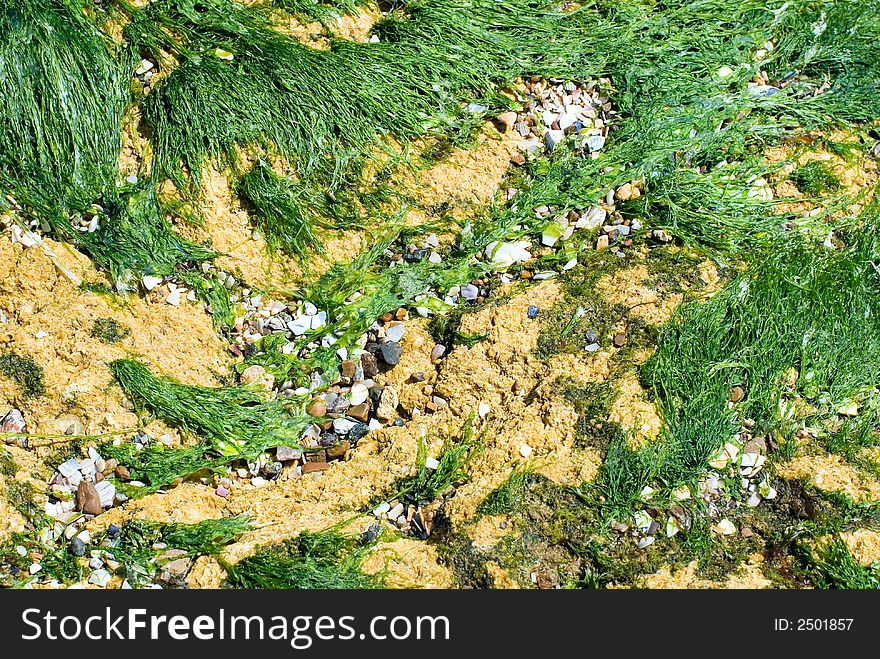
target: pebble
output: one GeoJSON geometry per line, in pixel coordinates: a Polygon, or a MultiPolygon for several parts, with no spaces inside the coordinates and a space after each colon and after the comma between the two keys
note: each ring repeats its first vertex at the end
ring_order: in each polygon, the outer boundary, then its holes
{"type": "Polygon", "coordinates": [[[103,569],[99,569],[91,573],[89,577],[89,583],[100,586],[105,586],[109,583],[111,579],[111,574],[107,570],[103,569]]]}
{"type": "Polygon", "coordinates": [[[68,545],[68,550],[71,555],[79,557],[84,556],[86,552],[86,546],[82,539],[76,536],[74,536],[70,541],[68,545]]]}
{"type": "Polygon", "coordinates": [[[302,450],[298,448],[287,446],[280,446],[276,448],[276,460],[283,462],[287,461],[298,460],[302,459],[302,450]]]}
{"type": "Polygon", "coordinates": [[[461,288],[460,294],[465,300],[472,301],[476,301],[479,294],[479,289],[472,284],[468,284],[461,288]]]}
{"type": "Polygon", "coordinates": [[[436,344],[432,350],[430,356],[431,362],[434,364],[438,363],[442,359],[446,352],[446,346],[442,344],[436,344]]]}
{"type": "Polygon", "coordinates": [[[404,323],[398,321],[396,322],[393,321],[384,326],[386,339],[392,342],[399,343],[403,338],[405,331],[405,327],[404,323]]]}
{"type": "Polygon", "coordinates": [[[396,409],[399,403],[398,395],[394,388],[389,385],[384,388],[380,397],[376,410],[376,417],[386,421],[394,419],[397,415],[396,409]]]}
{"type": "Polygon", "coordinates": [[[309,406],[307,410],[308,414],[313,417],[323,417],[327,412],[327,406],[324,401],[315,398],[309,406]]]}
{"type": "Polygon", "coordinates": [[[7,433],[22,433],[26,432],[26,424],[22,412],[15,408],[11,408],[0,421],[0,432],[7,433]]]}
{"type": "Polygon", "coordinates": [[[102,503],[100,495],[93,484],[83,479],[78,486],[76,496],[76,509],[87,514],[96,515],[100,515],[102,511],[102,503]]]}
{"type": "Polygon", "coordinates": [[[391,366],[397,365],[400,361],[402,353],[402,346],[398,343],[392,341],[382,344],[380,351],[380,355],[385,363],[391,366]]]}
{"type": "Polygon", "coordinates": [[[528,318],[532,319],[536,318],[539,312],[539,307],[535,305],[529,305],[527,310],[527,314],[528,318]]]}
{"type": "Polygon", "coordinates": [[[520,455],[524,458],[528,458],[532,454],[533,450],[529,445],[524,444],[519,448],[520,455]]]}
{"type": "Polygon", "coordinates": [[[147,275],[143,277],[142,282],[144,287],[147,291],[151,291],[161,284],[164,280],[164,278],[147,275]]]}
{"type": "Polygon", "coordinates": [[[220,485],[216,488],[215,493],[219,496],[224,498],[226,497],[230,494],[230,490],[226,487],[222,485],[220,485]]]}

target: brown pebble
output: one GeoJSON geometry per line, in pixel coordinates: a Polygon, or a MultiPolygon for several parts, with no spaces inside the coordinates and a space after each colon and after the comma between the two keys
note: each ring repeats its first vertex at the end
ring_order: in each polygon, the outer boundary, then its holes
{"type": "Polygon", "coordinates": [[[433,393],[433,386],[431,385],[425,385],[422,390],[423,394],[427,396],[431,396],[433,393]]]}
{"type": "Polygon", "coordinates": [[[754,535],[753,531],[748,527],[743,527],[741,531],[741,533],[742,537],[747,538],[753,537],[754,535]]]}
{"type": "Polygon", "coordinates": [[[626,340],[626,336],[624,332],[619,332],[614,335],[613,339],[613,343],[615,347],[620,348],[625,344],[626,340]]]}
{"type": "Polygon", "coordinates": [[[510,162],[515,165],[519,166],[523,166],[526,162],[525,157],[521,154],[515,154],[510,157],[510,162]]]}
{"type": "Polygon", "coordinates": [[[103,509],[100,501],[100,497],[94,485],[90,481],[81,480],[77,489],[75,501],[77,510],[92,515],[100,515],[103,509]]]}
{"type": "Polygon", "coordinates": [[[401,307],[395,312],[395,316],[397,320],[402,321],[406,320],[408,316],[408,312],[405,308],[401,307]]]}
{"type": "Polygon", "coordinates": [[[131,476],[129,470],[124,466],[116,466],[115,473],[117,478],[122,481],[127,481],[131,480],[131,476]]]}
{"type": "Polygon", "coordinates": [[[343,440],[337,444],[326,449],[327,459],[330,460],[336,460],[344,458],[347,453],[350,449],[350,442],[347,440],[343,440]]]}
{"type": "Polygon", "coordinates": [[[517,120],[517,113],[514,111],[509,111],[498,115],[497,120],[502,130],[506,132],[509,128],[513,127],[517,120]]]}
{"type": "Polygon", "coordinates": [[[384,314],[379,318],[384,322],[388,322],[392,320],[393,319],[393,315],[389,312],[384,314]]]}
{"type": "Polygon", "coordinates": [[[356,365],[355,361],[349,359],[342,362],[340,368],[340,372],[342,377],[352,379],[355,375],[357,365],[356,365]]]}
{"type": "Polygon", "coordinates": [[[417,383],[425,381],[426,377],[423,371],[418,371],[411,374],[410,379],[411,383],[417,383]]]}
{"type": "Polygon", "coordinates": [[[308,414],[313,417],[320,417],[324,416],[327,412],[327,407],[323,400],[318,399],[314,399],[311,403],[308,408],[308,414]]]}
{"type": "Polygon", "coordinates": [[[369,418],[370,406],[369,402],[364,402],[351,407],[347,411],[348,416],[349,416],[363,422],[367,422],[369,418]]]}
{"type": "Polygon", "coordinates": [[[436,412],[438,409],[438,405],[432,401],[430,401],[426,404],[426,408],[431,412],[436,412]]]}
{"type": "Polygon", "coordinates": [[[596,251],[603,251],[608,248],[609,244],[609,239],[608,235],[604,234],[598,237],[596,245],[596,251]]]}
{"type": "Polygon", "coordinates": [[[321,472],[329,468],[330,465],[325,461],[319,462],[308,462],[302,466],[302,473],[305,474],[316,472],[321,472]]]}
{"type": "Polygon", "coordinates": [[[378,373],[378,363],[376,357],[368,352],[361,355],[361,363],[364,373],[364,377],[368,379],[373,379],[378,373]]]}
{"type": "Polygon", "coordinates": [[[304,457],[306,461],[306,464],[313,462],[327,462],[327,457],[326,450],[322,449],[315,451],[309,451],[304,453],[304,457]]]}
{"type": "Polygon", "coordinates": [[[95,477],[95,483],[103,481],[105,477],[103,473],[101,472],[96,472],[95,477]]]}
{"type": "Polygon", "coordinates": [[[520,271],[520,278],[523,279],[527,280],[531,279],[533,275],[531,271],[525,269],[520,271]]]}
{"type": "Polygon", "coordinates": [[[743,447],[743,453],[759,454],[763,454],[767,452],[767,446],[764,438],[753,438],[745,443],[743,447]]]}
{"type": "Polygon", "coordinates": [[[743,400],[745,395],[744,389],[738,385],[731,388],[730,397],[730,402],[737,403],[743,400]]]}

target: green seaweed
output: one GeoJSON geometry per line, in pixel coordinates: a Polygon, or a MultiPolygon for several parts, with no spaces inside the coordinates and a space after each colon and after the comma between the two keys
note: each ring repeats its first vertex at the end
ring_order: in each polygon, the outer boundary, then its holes
{"type": "Polygon", "coordinates": [[[352,589],[369,589],[383,587],[379,576],[365,574],[360,568],[360,562],[371,546],[362,542],[358,536],[334,531],[304,532],[297,536],[281,543],[261,548],[254,554],[233,565],[224,565],[227,572],[226,585],[231,588],[300,589],[352,589]]]}
{"type": "Polygon", "coordinates": [[[22,394],[25,398],[39,397],[45,393],[44,374],[44,368],[29,356],[12,352],[7,352],[0,355],[0,373],[13,381],[21,388],[22,394]]]}
{"type": "Polygon", "coordinates": [[[90,334],[93,338],[97,338],[106,343],[110,344],[114,344],[119,342],[131,335],[131,329],[123,325],[114,319],[107,317],[103,317],[94,319],[90,334]]]}

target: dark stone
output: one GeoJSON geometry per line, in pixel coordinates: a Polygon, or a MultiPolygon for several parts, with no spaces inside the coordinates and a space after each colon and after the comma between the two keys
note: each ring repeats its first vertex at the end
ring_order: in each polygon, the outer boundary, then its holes
{"type": "Polygon", "coordinates": [[[399,363],[403,350],[401,344],[394,342],[387,342],[382,345],[381,350],[381,357],[384,362],[393,367],[399,363]]]}
{"type": "Polygon", "coordinates": [[[377,524],[372,524],[361,534],[361,538],[364,543],[371,543],[375,541],[381,532],[381,527],[377,524]]]}
{"type": "Polygon", "coordinates": [[[380,386],[374,386],[369,388],[369,395],[370,399],[374,404],[378,404],[384,390],[384,387],[380,386]]]}
{"type": "Polygon", "coordinates": [[[361,355],[361,365],[364,373],[364,377],[368,379],[372,379],[379,373],[378,363],[375,355],[369,352],[367,352],[361,355]]]}
{"type": "Polygon", "coordinates": [[[355,446],[359,440],[365,436],[369,431],[368,425],[365,423],[358,423],[350,429],[347,436],[352,445],[355,446]]]}
{"type": "Polygon", "coordinates": [[[534,305],[530,305],[528,308],[527,313],[528,317],[532,319],[536,318],[538,314],[539,310],[538,306],[534,305]]]}
{"type": "Polygon", "coordinates": [[[413,251],[413,252],[405,254],[403,256],[404,261],[410,263],[417,263],[423,260],[428,254],[428,250],[420,248],[413,251]]]}
{"type": "Polygon", "coordinates": [[[306,462],[306,466],[310,463],[315,462],[322,463],[320,462],[326,463],[327,460],[326,451],[322,449],[315,451],[313,450],[305,453],[306,462]]]}
{"type": "Polygon", "coordinates": [[[107,528],[106,533],[109,537],[113,538],[117,537],[120,533],[120,528],[114,524],[110,524],[107,528]]]}
{"type": "Polygon", "coordinates": [[[320,445],[324,447],[331,446],[337,443],[338,437],[335,432],[330,431],[322,435],[319,441],[320,445]]]}
{"type": "Polygon", "coordinates": [[[69,541],[68,550],[71,555],[79,557],[84,556],[86,552],[86,548],[85,544],[82,540],[75,536],[69,541]]]}

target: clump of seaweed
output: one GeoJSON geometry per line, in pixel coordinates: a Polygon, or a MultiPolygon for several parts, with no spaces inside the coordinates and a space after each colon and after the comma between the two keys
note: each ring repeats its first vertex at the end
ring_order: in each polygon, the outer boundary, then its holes
{"type": "Polygon", "coordinates": [[[161,523],[148,520],[129,520],[95,538],[94,545],[103,549],[122,565],[121,569],[129,584],[136,587],[151,580],[160,566],[159,559],[169,551],[177,550],[184,551],[191,559],[203,555],[218,555],[224,547],[252,528],[247,514],[216,519],[208,519],[192,524],[176,523],[161,523]],[[157,544],[163,548],[157,549],[157,544]]]}
{"type": "Polygon", "coordinates": [[[794,170],[789,177],[799,191],[806,194],[817,195],[830,191],[837,190],[840,186],[840,182],[838,178],[829,168],[826,164],[819,160],[811,160],[810,162],[794,170]]]}
{"type": "Polygon", "coordinates": [[[318,532],[305,532],[282,543],[261,548],[253,555],[233,565],[224,565],[227,572],[226,586],[233,588],[292,589],[370,589],[383,587],[381,577],[364,573],[360,568],[360,563],[371,545],[363,543],[360,536],[331,530],[318,532]]]}
{"type": "Polygon", "coordinates": [[[26,399],[40,396],[45,393],[44,370],[32,357],[12,352],[8,352],[0,355],[0,373],[12,380],[21,388],[22,394],[26,399]]]}
{"type": "Polygon", "coordinates": [[[109,317],[104,317],[100,318],[96,318],[93,323],[90,334],[93,338],[97,338],[106,343],[111,344],[118,343],[131,335],[131,329],[120,323],[114,319],[109,317]]]}
{"type": "Polygon", "coordinates": [[[293,408],[295,404],[269,399],[251,387],[243,386],[215,388],[182,384],[170,378],[156,377],[142,363],[124,359],[111,362],[110,370],[125,392],[139,409],[150,412],[167,422],[202,439],[199,443],[179,449],[151,447],[138,452],[132,444],[119,445],[105,444],[101,450],[128,466],[134,479],[144,479],[149,487],[138,489],[141,494],[152,491],[176,479],[207,469],[215,469],[238,459],[252,459],[267,449],[282,445],[299,447],[302,434],[310,419],[301,411],[293,408]]]}
{"type": "Polygon", "coordinates": [[[474,416],[472,413],[465,422],[459,438],[454,442],[448,442],[442,449],[436,468],[431,469],[426,466],[428,456],[425,442],[420,440],[416,464],[416,474],[402,481],[398,486],[399,495],[422,504],[432,502],[453,486],[468,478],[468,465],[479,449],[479,441],[475,439],[473,425],[474,416]]]}

